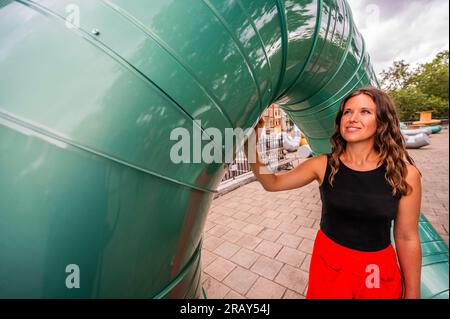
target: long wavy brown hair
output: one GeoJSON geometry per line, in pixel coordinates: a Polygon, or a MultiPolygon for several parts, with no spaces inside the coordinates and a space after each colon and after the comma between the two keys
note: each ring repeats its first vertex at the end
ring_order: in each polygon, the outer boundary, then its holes
{"type": "Polygon", "coordinates": [[[415,163],[406,150],[404,138],[400,130],[400,122],[395,110],[395,105],[390,96],[380,89],[373,87],[365,87],[357,90],[345,97],[341,104],[335,120],[335,126],[336,130],[331,139],[332,151],[329,161],[331,168],[331,172],[329,178],[330,185],[333,186],[334,177],[338,171],[340,165],[339,158],[345,151],[347,142],[343,138],[340,133],[340,123],[343,115],[344,107],[349,99],[359,95],[364,94],[370,97],[376,105],[376,113],[377,129],[375,139],[374,149],[379,153],[379,160],[378,165],[384,165],[386,169],[385,178],[391,186],[393,197],[399,192],[402,196],[410,193],[412,189],[405,179],[407,174],[407,162],[416,167],[415,163]]]}

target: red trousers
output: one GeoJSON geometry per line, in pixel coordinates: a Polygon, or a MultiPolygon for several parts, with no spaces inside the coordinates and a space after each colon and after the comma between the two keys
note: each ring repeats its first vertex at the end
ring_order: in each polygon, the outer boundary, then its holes
{"type": "Polygon", "coordinates": [[[402,286],[401,273],[397,263],[396,253],[392,245],[382,250],[374,252],[365,252],[352,249],[339,245],[328,237],[319,229],[315,240],[310,267],[308,289],[306,299],[400,299],[402,296],[402,286]]]}

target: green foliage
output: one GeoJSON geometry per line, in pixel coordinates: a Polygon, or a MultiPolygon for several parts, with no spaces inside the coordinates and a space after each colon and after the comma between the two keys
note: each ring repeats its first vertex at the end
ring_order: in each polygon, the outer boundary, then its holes
{"type": "Polygon", "coordinates": [[[382,86],[393,98],[396,104],[398,114],[402,121],[415,120],[419,118],[418,112],[432,110],[433,112],[433,118],[448,118],[449,106],[449,51],[447,50],[438,53],[432,62],[427,63],[420,65],[412,71],[410,65],[402,61],[395,61],[392,66],[388,70],[381,73],[382,81],[382,86]]]}
{"type": "Polygon", "coordinates": [[[409,64],[405,63],[405,60],[395,61],[394,60],[393,65],[387,71],[383,70],[381,74],[382,78],[382,84],[384,89],[389,91],[393,91],[400,90],[408,86],[408,82],[412,75],[409,64]]]}
{"type": "Polygon", "coordinates": [[[416,87],[411,86],[404,89],[390,92],[390,94],[393,98],[395,102],[398,115],[402,121],[414,120],[418,120],[419,116],[418,112],[433,110],[433,118],[448,118],[448,101],[439,97],[426,95],[426,94],[416,87]]]}
{"type": "Polygon", "coordinates": [[[411,78],[411,83],[415,84],[422,92],[426,92],[428,95],[432,95],[443,99],[448,101],[449,95],[449,51],[444,51],[439,53],[433,61],[420,66],[415,74],[411,78]]]}

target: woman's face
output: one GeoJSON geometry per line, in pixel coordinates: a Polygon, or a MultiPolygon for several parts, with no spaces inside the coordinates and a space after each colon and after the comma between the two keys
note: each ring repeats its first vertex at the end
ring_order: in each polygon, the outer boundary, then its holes
{"type": "Polygon", "coordinates": [[[376,113],[376,105],[373,101],[372,98],[364,94],[360,94],[349,99],[345,104],[342,117],[340,123],[340,132],[342,137],[348,142],[359,142],[372,139],[374,138],[377,130],[376,113]]]}

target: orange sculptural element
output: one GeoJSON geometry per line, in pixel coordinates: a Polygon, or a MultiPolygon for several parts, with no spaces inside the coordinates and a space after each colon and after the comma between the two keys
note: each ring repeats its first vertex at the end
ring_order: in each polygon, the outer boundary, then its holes
{"type": "Polygon", "coordinates": [[[419,127],[423,126],[440,124],[441,122],[441,120],[432,119],[432,111],[422,111],[424,112],[420,112],[420,120],[418,121],[413,122],[411,126],[414,127],[419,127]]]}

